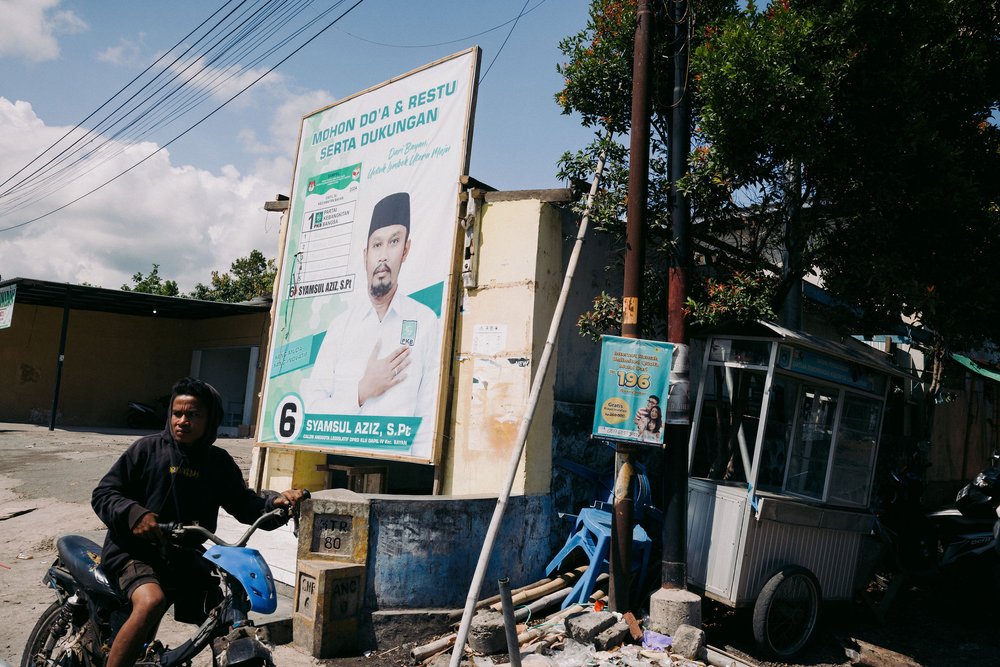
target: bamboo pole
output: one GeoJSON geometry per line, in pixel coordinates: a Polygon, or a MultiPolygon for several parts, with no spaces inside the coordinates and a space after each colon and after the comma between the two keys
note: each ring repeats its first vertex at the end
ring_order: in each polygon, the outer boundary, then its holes
{"type": "MultiPolygon", "coordinates": [[[[560,575],[554,579],[549,579],[538,585],[531,588],[523,588],[512,596],[512,603],[517,605],[532,601],[568,587],[578,579],[586,570],[588,566],[584,565],[576,568],[560,575]]],[[[501,607],[500,603],[495,603],[489,606],[493,611],[500,611],[501,607]]]]}
{"type": "Polygon", "coordinates": [[[589,217],[604,168],[606,153],[604,149],[596,166],[595,177],[588,195],[586,209],[579,226],[575,244],[568,262],[567,270],[532,386],[525,414],[522,419],[509,464],[507,475],[487,532],[470,588],[449,667],[459,667],[478,598],[501,523],[523,453],[529,428],[540,397],[565,307],[589,222],[589,217]]]}

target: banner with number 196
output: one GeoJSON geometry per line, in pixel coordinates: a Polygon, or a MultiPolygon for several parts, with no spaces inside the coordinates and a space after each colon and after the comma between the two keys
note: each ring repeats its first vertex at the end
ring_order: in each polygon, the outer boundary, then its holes
{"type": "Polygon", "coordinates": [[[593,430],[593,436],[604,439],[662,446],[664,442],[664,414],[669,386],[669,378],[674,345],[665,342],[609,336],[603,336],[593,430]]]}

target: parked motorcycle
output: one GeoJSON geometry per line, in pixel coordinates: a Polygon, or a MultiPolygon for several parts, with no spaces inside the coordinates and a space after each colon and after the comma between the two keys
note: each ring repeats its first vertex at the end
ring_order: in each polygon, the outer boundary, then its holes
{"type": "MultiPolygon", "coordinates": [[[[245,546],[260,525],[277,517],[284,521],[291,517],[297,519],[297,511],[280,506],[258,518],[235,544],[229,544],[201,526],[166,523],[159,525],[169,542],[184,549],[185,536],[196,536],[215,543],[203,553],[217,577],[221,599],[190,639],[172,650],[155,640],[148,644],[144,656],[136,663],[137,667],[178,667],[186,665],[210,643],[213,654],[213,665],[217,667],[274,667],[270,651],[257,635],[257,629],[248,617],[250,611],[266,614],[274,613],[278,604],[271,571],[257,550],[245,546]]],[[[58,557],[42,581],[55,590],[58,599],[43,612],[29,636],[19,667],[103,667],[115,636],[129,615],[130,604],[118,587],[109,580],[99,565],[101,548],[91,540],[73,534],[59,539],[57,543],[58,557]]]]}
{"type": "Polygon", "coordinates": [[[127,401],[126,423],[131,429],[161,429],[165,427],[169,400],[171,396],[167,395],[158,399],[159,408],[137,401],[127,401]]]}
{"type": "Polygon", "coordinates": [[[901,567],[910,575],[924,578],[947,574],[975,575],[985,571],[1000,587],[1000,562],[997,558],[995,527],[1000,499],[1000,453],[994,453],[988,466],[958,492],[954,507],[927,513],[920,502],[923,491],[922,474],[910,466],[892,472],[888,484],[884,486],[883,501],[876,513],[879,530],[884,542],[889,545],[901,567]]]}

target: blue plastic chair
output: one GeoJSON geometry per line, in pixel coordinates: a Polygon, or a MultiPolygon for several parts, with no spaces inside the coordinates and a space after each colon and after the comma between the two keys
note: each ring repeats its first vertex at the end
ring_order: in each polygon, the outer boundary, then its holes
{"type": "MultiPolygon", "coordinates": [[[[598,576],[607,571],[611,540],[611,512],[596,508],[584,508],[579,513],[575,527],[564,545],[547,566],[545,575],[549,576],[559,568],[565,558],[577,548],[582,549],[590,565],[573,587],[568,597],[563,602],[560,608],[564,609],[575,603],[586,604],[594,589],[598,576]]],[[[633,528],[633,570],[637,569],[640,576],[640,583],[645,578],[652,546],[652,542],[646,532],[639,524],[633,528]]]]}

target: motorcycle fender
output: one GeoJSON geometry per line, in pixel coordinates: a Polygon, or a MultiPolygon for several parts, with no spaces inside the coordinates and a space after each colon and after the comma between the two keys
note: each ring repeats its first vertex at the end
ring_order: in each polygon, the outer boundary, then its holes
{"type": "Polygon", "coordinates": [[[68,571],[59,566],[58,559],[47,571],[42,579],[42,583],[55,590],[62,595],[67,595],[76,590],[76,582],[68,571]]]}
{"type": "Polygon", "coordinates": [[[216,545],[208,549],[202,556],[235,578],[243,587],[249,599],[252,611],[264,614],[273,613],[277,607],[277,596],[272,576],[269,567],[259,552],[255,549],[244,547],[224,547],[216,545]]]}
{"type": "Polygon", "coordinates": [[[271,652],[254,636],[244,636],[230,642],[226,648],[216,657],[216,664],[220,667],[238,667],[246,665],[271,665],[271,652]]]}

